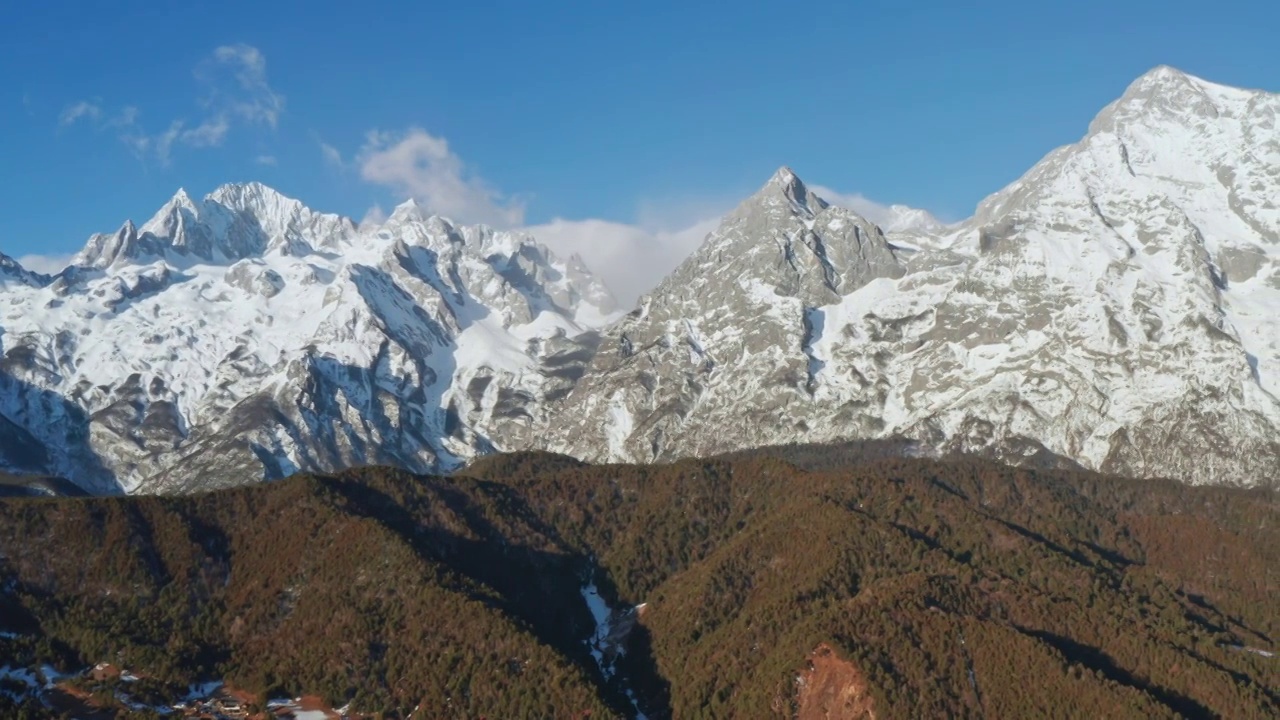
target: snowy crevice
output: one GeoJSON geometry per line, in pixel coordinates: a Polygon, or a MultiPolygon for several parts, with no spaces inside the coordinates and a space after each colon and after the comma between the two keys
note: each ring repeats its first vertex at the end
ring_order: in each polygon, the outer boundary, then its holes
{"type": "Polygon", "coordinates": [[[619,677],[617,662],[626,652],[626,640],[637,620],[640,612],[645,606],[641,604],[633,607],[613,608],[601,595],[594,581],[587,581],[579,590],[595,623],[591,637],[585,640],[592,656],[607,683],[618,681],[634,712],[635,720],[647,720],[632,689],[625,677],[619,677]]]}
{"type": "Polygon", "coordinates": [[[826,361],[819,357],[814,348],[815,344],[822,339],[825,328],[826,316],[821,308],[804,308],[803,320],[802,351],[807,359],[805,390],[812,396],[815,392],[819,382],[818,375],[826,367],[826,361]]]}

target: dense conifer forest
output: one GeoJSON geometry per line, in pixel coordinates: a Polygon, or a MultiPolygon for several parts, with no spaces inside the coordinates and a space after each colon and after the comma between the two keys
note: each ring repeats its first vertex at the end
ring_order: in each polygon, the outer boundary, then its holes
{"type": "MultiPolygon", "coordinates": [[[[633,700],[649,718],[875,717],[1277,717],[1280,711],[1280,637],[1280,499],[1274,491],[1188,486],[1168,481],[1137,481],[1076,471],[1017,469],[978,459],[925,460],[878,456],[859,446],[808,446],[649,466],[590,466],[560,456],[532,453],[486,457],[453,477],[420,477],[385,468],[368,468],[184,497],[0,499],[0,667],[51,666],[68,673],[108,660],[143,677],[135,691],[170,698],[196,680],[220,679],[252,695],[262,708],[269,698],[313,694],[365,716],[535,718],[634,716],[633,700]],[[611,673],[602,673],[587,642],[596,626],[581,591],[590,582],[614,608],[643,605],[611,673]]],[[[0,717],[58,717],[37,700],[0,692],[0,717]]]]}

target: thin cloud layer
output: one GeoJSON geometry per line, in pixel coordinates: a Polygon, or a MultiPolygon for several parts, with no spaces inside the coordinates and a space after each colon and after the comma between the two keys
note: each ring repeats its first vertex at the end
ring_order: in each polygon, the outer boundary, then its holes
{"type": "MultiPolygon", "coordinates": [[[[415,199],[429,211],[463,223],[481,223],[500,228],[522,228],[563,258],[577,254],[625,305],[653,287],[701,244],[703,239],[718,223],[722,212],[706,211],[690,220],[689,207],[669,214],[649,205],[643,208],[646,223],[639,225],[597,219],[573,220],[558,218],[547,223],[525,226],[525,204],[502,194],[483,178],[471,172],[463,161],[451,148],[447,140],[418,127],[402,133],[369,131],[364,144],[349,163],[338,148],[317,140],[324,163],[341,170],[354,169],[364,182],[388,188],[398,196],[415,199]],[[656,229],[670,226],[677,222],[676,229],[656,229]]],[[[385,221],[386,213],[375,204],[360,222],[361,227],[377,226],[385,221]]]]}
{"type": "Polygon", "coordinates": [[[886,205],[870,199],[859,193],[841,193],[826,187],[816,185],[811,187],[815,193],[831,204],[848,209],[874,223],[886,232],[904,230],[921,230],[934,229],[942,226],[942,222],[929,212],[901,205],[886,205]]]}
{"type": "MultiPolygon", "coordinates": [[[[507,198],[484,179],[471,172],[445,139],[418,127],[401,134],[370,130],[361,149],[349,163],[338,148],[316,139],[325,163],[340,170],[355,170],[363,181],[389,189],[398,196],[414,198],[429,211],[463,223],[484,223],[498,228],[522,228],[563,258],[577,254],[626,306],[651,290],[701,245],[707,235],[715,229],[732,204],[648,203],[638,207],[640,222],[633,224],[600,219],[577,220],[558,218],[542,224],[524,225],[524,203],[507,198]]],[[[815,191],[833,204],[846,207],[885,227],[902,221],[906,208],[881,204],[858,194],[841,193],[816,186],[815,191]]],[[[361,227],[376,227],[386,220],[385,212],[375,204],[360,222],[361,227]]],[[[921,213],[908,215],[914,221],[929,215],[921,213]]]]}
{"type": "MultiPolygon", "coordinates": [[[[463,223],[482,223],[501,228],[517,227],[523,223],[525,209],[523,203],[502,196],[482,179],[468,172],[460,158],[450,150],[447,141],[420,128],[411,128],[407,133],[399,134],[376,131],[369,132],[356,160],[361,178],[368,182],[386,187],[401,196],[414,198],[433,212],[463,223]]],[[[322,150],[328,157],[332,149],[322,144],[322,150]]],[[[340,155],[332,153],[340,163],[340,155]]]]}
{"type": "Polygon", "coordinates": [[[851,210],[874,223],[881,225],[892,218],[892,212],[890,206],[876,202],[859,193],[842,193],[827,187],[814,185],[812,191],[831,204],[851,210]]]}
{"type": "Polygon", "coordinates": [[[29,254],[17,258],[17,262],[28,270],[45,274],[56,274],[67,267],[73,256],[69,254],[41,255],[36,254],[29,254]]]}
{"type": "Polygon", "coordinates": [[[346,169],[346,164],[341,153],[337,148],[322,141],[318,141],[322,156],[326,164],[338,169],[346,169]]]}
{"type": "Polygon", "coordinates": [[[387,215],[380,205],[376,204],[368,210],[363,218],[359,221],[358,226],[362,230],[381,226],[387,219],[387,215]]]}
{"type": "Polygon", "coordinates": [[[91,122],[96,121],[102,116],[102,110],[97,104],[87,101],[81,101],[68,106],[59,116],[59,125],[64,127],[72,125],[83,119],[91,122]]]}
{"type": "Polygon", "coordinates": [[[718,226],[720,219],[718,215],[700,220],[684,228],[673,231],[650,231],[638,226],[596,219],[580,220],[555,219],[549,223],[527,227],[527,231],[557,254],[566,257],[576,253],[613,293],[622,305],[631,306],[643,294],[651,290],[701,245],[706,236],[718,226]]]}
{"type": "Polygon", "coordinates": [[[257,49],[247,44],[220,46],[194,69],[202,112],[195,121],[185,118],[173,119],[162,132],[149,131],[139,122],[140,110],[129,104],[110,114],[98,103],[85,100],[70,105],[60,114],[59,125],[64,127],[87,121],[98,129],[112,128],[118,131],[118,138],[141,158],[154,160],[164,167],[170,165],[175,147],[208,148],[221,146],[235,125],[276,128],[285,106],[284,96],[274,91],[268,82],[265,56],[257,49]]]}
{"type": "Polygon", "coordinates": [[[236,116],[251,124],[264,124],[274,129],[284,109],[285,98],[271,88],[267,80],[265,56],[255,47],[244,44],[217,47],[210,58],[197,68],[196,76],[207,88],[206,104],[218,109],[219,114],[236,116]]]}

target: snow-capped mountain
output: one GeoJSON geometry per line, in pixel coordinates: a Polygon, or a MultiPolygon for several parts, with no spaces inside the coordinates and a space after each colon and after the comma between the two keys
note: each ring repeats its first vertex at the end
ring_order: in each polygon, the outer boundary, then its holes
{"type": "Polygon", "coordinates": [[[432,471],[493,448],[493,436],[526,443],[544,396],[564,388],[595,338],[583,330],[603,324],[614,309],[612,298],[576,258],[564,262],[527,236],[459,225],[425,214],[411,202],[399,206],[382,226],[361,231],[347,218],[316,212],[259,184],[223,186],[199,202],[180,191],[150,221],[93,237],[68,268],[52,278],[28,273],[6,258],[0,265],[4,356],[0,382],[0,431],[12,468],[66,475],[92,491],[163,491],[210,487],[255,477],[277,477],[301,468],[327,469],[374,462],[432,471]]]}
{"type": "Polygon", "coordinates": [[[1081,142],[1053,151],[1018,181],[983,201],[972,218],[949,226],[910,208],[892,208],[879,227],[851,210],[827,204],[786,168],[726,218],[695,253],[624,316],[615,315],[612,298],[576,257],[561,261],[527,235],[455,225],[406,202],[379,227],[359,228],[347,218],[318,213],[259,184],[226,185],[199,202],[180,192],[144,225],[93,237],[69,268],[54,276],[32,273],[0,255],[0,466],[21,471],[63,475],[94,491],[182,491],[377,461],[421,471],[448,469],[489,450],[550,449],[592,460],[653,461],[779,443],[881,438],[907,441],[915,453],[980,452],[1018,463],[1064,463],[1137,476],[1168,475],[1196,482],[1276,484],[1280,465],[1280,96],[1219,86],[1160,67],[1141,78],[1095,119],[1081,142]]]}
{"type": "Polygon", "coordinates": [[[604,335],[597,356],[556,414],[555,447],[589,459],[645,461],[794,441],[907,437],[923,452],[978,451],[1017,462],[1041,461],[1045,450],[1091,468],[1141,476],[1167,475],[1199,482],[1274,483],[1280,475],[1280,364],[1280,96],[1221,87],[1162,67],[1138,80],[1094,121],[1083,141],[1054,151],[1016,183],[985,200],[973,218],[953,226],[914,227],[887,236],[848,210],[827,206],[785,169],[738,209],[681,267],[604,335]]]}

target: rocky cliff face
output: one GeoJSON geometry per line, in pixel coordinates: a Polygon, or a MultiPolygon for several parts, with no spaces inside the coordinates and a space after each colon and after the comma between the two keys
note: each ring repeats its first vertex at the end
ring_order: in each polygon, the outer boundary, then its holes
{"type": "Polygon", "coordinates": [[[1068,464],[1138,476],[1172,476],[1195,482],[1274,483],[1280,475],[1280,96],[1213,85],[1166,67],[1142,77],[1096,118],[1081,142],[1053,151],[1018,181],[983,201],[971,219],[948,226],[910,208],[895,208],[886,231],[848,209],[828,205],[785,167],[730,215],[679,268],[619,319],[610,296],[576,257],[561,261],[527,235],[452,224],[406,202],[380,227],[359,229],[348,219],[316,212],[259,184],[225,186],[199,202],[180,192],[148,223],[93,237],[69,268],[50,278],[0,256],[0,459],[9,470],[63,475],[94,491],[178,491],[377,461],[421,471],[449,469],[490,450],[551,449],[591,460],[648,462],[780,443],[891,439],[917,453],[977,452],[1019,464],[1068,464]]]}
{"type": "MultiPolygon", "coordinates": [[[[825,332],[816,309],[833,303],[873,281],[901,277],[905,271],[904,258],[877,227],[848,210],[831,206],[810,192],[790,170],[782,169],[755,195],[734,211],[702,247],[623,319],[608,329],[600,348],[584,376],[555,412],[558,422],[548,430],[569,454],[600,459],[648,461],[776,443],[778,439],[806,437],[812,429],[805,423],[824,369],[812,346],[825,332]]],[[[846,437],[878,432],[877,418],[867,417],[844,426],[846,437]]]]}

